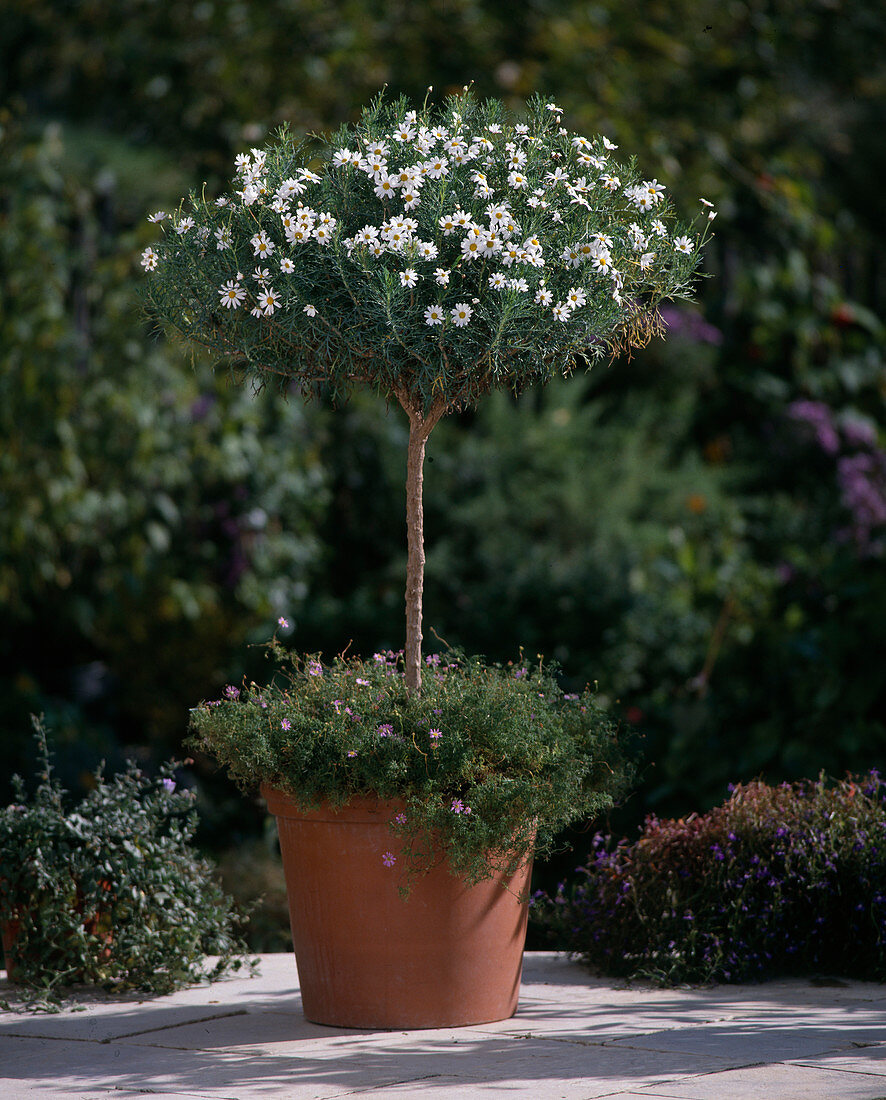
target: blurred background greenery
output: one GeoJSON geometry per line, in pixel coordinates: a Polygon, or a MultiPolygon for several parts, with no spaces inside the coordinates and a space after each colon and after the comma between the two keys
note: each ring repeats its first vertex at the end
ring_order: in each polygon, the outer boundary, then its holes
{"type": "MultiPolygon", "coordinates": [[[[260,668],[253,648],[285,613],[298,649],[367,651],[402,644],[404,420],[367,394],[336,410],[246,393],[154,335],[138,304],[139,253],[156,235],[145,214],[173,205],[194,183],[225,187],[236,152],[259,143],[281,121],[320,132],[352,118],[382,84],[418,99],[467,84],[518,109],[532,91],[555,96],[570,131],[606,134],[671,187],[679,209],[691,217],[702,195],[719,210],[697,306],[669,310],[669,336],[633,358],[513,400],[501,394],[436,429],[426,471],[426,631],[494,659],[514,657],[518,647],[558,659],[569,684],[595,681],[645,754],[638,790],[610,824],[632,835],[646,812],[681,816],[721,801],[728,781],[789,779],[881,765],[886,745],[886,351],[883,334],[886,8],[859,0],[433,0],[183,0],[179,2],[7,0],[0,14],[0,797],[9,797],[8,777],[31,762],[28,712],[45,712],[68,784],[77,785],[100,758],[153,762],[181,750],[189,706],[260,668]]],[[[199,787],[204,838],[245,893],[269,889],[272,900],[253,930],[256,947],[281,947],[278,875],[259,855],[273,848],[260,805],[248,806],[201,760],[187,779],[199,787]]],[[[573,835],[576,851],[537,870],[543,886],[580,862],[588,837],[573,835]]]]}

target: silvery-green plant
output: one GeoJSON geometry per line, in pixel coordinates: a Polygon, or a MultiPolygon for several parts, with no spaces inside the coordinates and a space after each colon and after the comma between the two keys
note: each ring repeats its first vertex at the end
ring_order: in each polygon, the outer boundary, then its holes
{"type": "Polygon", "coordinates": [[[365,385],[401,405],[408,417],[407,492],[406,679],[412,691],[421,687],[421,611],[424,568],[422,478],[425,445],[433,427],[445,413],[473,404],[494,387],[522,388],[640,345],[662,329],[658,309],[665,299],[688,297],[713,211],[699,214],[703,227],[680,225],[660,182],[643,178],[633,161],[616,161],[613,141],[570,134],[561,124],[561,108],[540,98],[530,101],[523,121],[514,121],[499,101],[478,102],[467,91],[435,108],[376,98],[353,126],[344,126],[330,139],[297,139],[284,127],[268,147],[238,156],[233,191],[213,199],[195,191],[171,217],[161,211],[150,217],[166,229],[162,242],[143,251],[142,264],[149,273],[148,306],[166,328],[227,358],[260,383],[343,399],[355,385],[365,385]]]}

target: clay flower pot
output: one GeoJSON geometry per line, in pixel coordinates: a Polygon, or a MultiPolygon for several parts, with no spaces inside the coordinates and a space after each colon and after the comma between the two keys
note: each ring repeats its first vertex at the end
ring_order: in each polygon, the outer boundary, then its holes
{"type": "Polygon", "coordinates": [[[531,859],[522,864],[510,880],[492,879],[470,887],[449,873],[443,861],[413,881],[408,900],[400,897],[400,842],[387,825],[404,804],[370,798],[355,800],[344,809],[301,812],[287,795],[262,784],[262,793],[277,821],[289,903],[293,939],[305,1016],[316,1023],[357,1028],[433,1028],[470,1025],[509,1018],[517,1008],[526,930],[531,859]],[[388,852],[398,860],[389,866],[388,852]]]}

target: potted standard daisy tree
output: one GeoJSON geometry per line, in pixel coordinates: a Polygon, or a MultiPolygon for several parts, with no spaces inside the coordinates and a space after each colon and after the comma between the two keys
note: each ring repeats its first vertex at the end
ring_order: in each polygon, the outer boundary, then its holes
{"type": "Polygon", "coordinates": [[[422,656],[423,462],[430,433],[443,415],[476,404],[492,387],[523,388],[640,345],[662,329],[658,309],[665,299],[688,296],[706,230],[678,225],[662,185],[613,158],[617,147],[605,137],[574,136],[561,126],[561,108],[537,98],[516,122],[497,101],[479,102],[466,92],[434,108],[379,98],[331,139],[297,139],[284,127],[266,148],[238,156],[233,190],[212,200],[193,192],[174,215],[155,214],[166,235],[143,253],[149,309],[166,329],[217,352],[245,380],[341,401],[357,386],[367,386],[403,410],[410,424],[406,460],[406,625],[403,651],[332,659],[286,652],[275,636],[268,649],[277,666],[269,683],[234,686],[192,711],[193,745],[215,755],[245,790],[259,785],[278,821],[305,1014],[323,1024],[385,1027],[449,1026],[505,1018],[516,1010],[532,854],[547,850],[562,827],[610,805],[628,773],[612,723],[589,690],[570,697],[543,664],[491,666],[452,652],[422,656]]]}

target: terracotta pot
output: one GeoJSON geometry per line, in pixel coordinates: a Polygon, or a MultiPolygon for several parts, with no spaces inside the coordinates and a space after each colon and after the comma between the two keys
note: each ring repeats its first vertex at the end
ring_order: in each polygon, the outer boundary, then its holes
{"type": "Polygon", "coordinates": [[[498,878],[469,887],[448,872],[444,862],[414,879],[408,900],[400,897],[400,842],[387,825],[404,804],[368,798],[356,800],[341,811],[301,812],[289,797],[263,784],[262,792],[277,819],[304,1012],[314,1023],[361,1028],[433,1028],[470,1025],[509,1018],[517,1008],[526,930],[531,857],[507,883],[498,878]],[[389,851],[399,858],[394,867],[386,867],[382,856],[389,851]]]}

